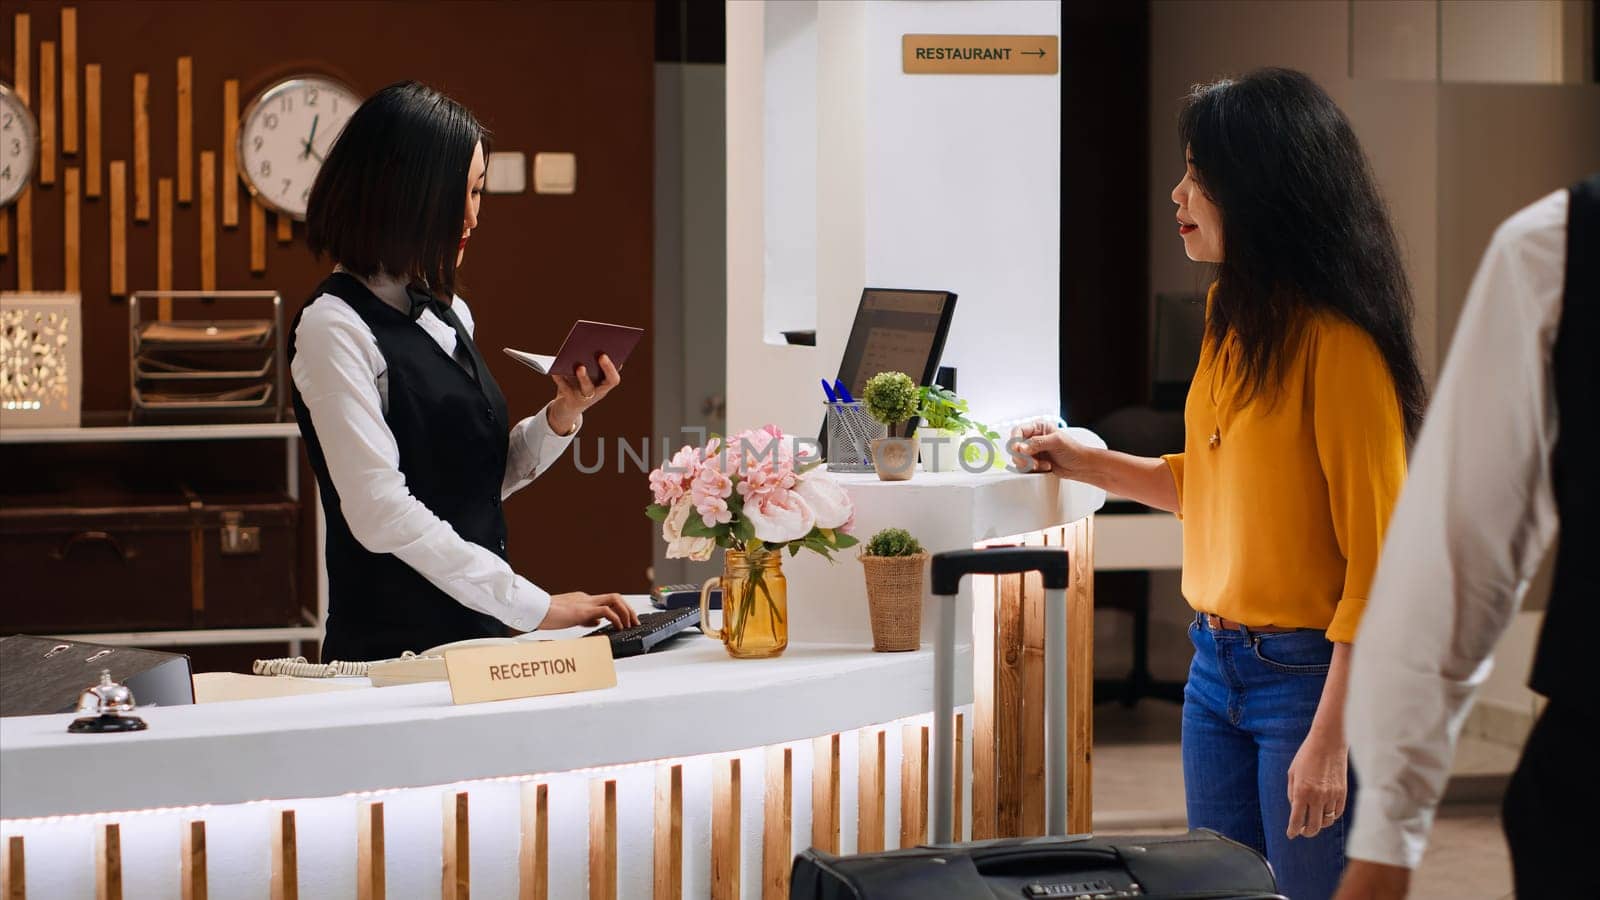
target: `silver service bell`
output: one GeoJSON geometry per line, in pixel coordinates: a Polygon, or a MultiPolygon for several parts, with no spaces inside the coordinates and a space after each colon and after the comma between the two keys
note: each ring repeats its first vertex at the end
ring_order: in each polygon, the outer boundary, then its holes
{"type": "Polygon", "coordinates": [[[104,669],[101,674],[99,683],[84,690],[79,696],[77,710],[81,717],[73,721],[67,729],[72,733],[109,733],[145,730],[149,727],[144,721],[133,714],[136,707],[135,699],[130,689],[124,685],[113,681],[109,669],[104,669]]]}

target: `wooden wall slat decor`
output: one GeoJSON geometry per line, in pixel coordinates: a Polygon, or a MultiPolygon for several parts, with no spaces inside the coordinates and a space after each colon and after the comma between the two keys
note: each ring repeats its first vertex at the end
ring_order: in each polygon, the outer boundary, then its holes
{"type": "Polygon", "coordinates": [[[711,900],[738,900],[741,892],[741,842],[740,813],[741,809],[740,760],[735,757],[713,763],[711,843],[711,900]]]}
{"type": "MultiPolygon", "coordinates": [[[[173,179],[161,177],[158,181],[157,266],[157,290],[162,291],[173,291],[173,215],[173,179]]],[[[158,303],[160,321],[169,321],[172,317],[172,302],[170,298],[161,298],[158,303]]]]}
{"type": "Polygon", "coordinates": [[[386,864],[384,807],[381,801],[372,801],[359,804],[357,816],[357,900],[384,900],[386,893],[386,864]]]}
{"type": "Polygon", "coordinates": [[[953,779],[952,796],[952,839],[958,842],[963,841],[963,823],[965,783],[964,772],[964,748],[966,741],[964,731],[964,714],[957,712],[955,718],[954,733],[954,746],[952,758],[953,779]]]}
{"type": "Polygon", "coordinates": [[[137,71],[133,77],[132,97],[134,132],[133,140],[134,154],[134,218],[136,222],[148,222],[151,216],[150,171],[149,74],[137,71]]]}
{"type": "Polygon", "coordinates": [[[763,900],[786,900],[789,896],[790,875],[792,863],[792,819],[793,777],[792,748],[775,744],[767,748],[766,759],[763,835],[762,890],[763,900]]]}
{"type": "Polygon", "coordinates": [[[683,891],[683,765],[657,766],[654,806],[653,853],[653,900],[681,900],[683,891]]]}
{"type": "Polygon", "coordinates": [[[1093,797],[1092,792],[1093,692],[1093,621],[1094,599],[1093,546],[1093,518],[1087,517],[1064,528],[1063,543],[1070,552],[1070,577],[1067,601],[1067,681],[1069,692],[1067,700],[1067,759],[1068,833],[1087,833],[1092,830],[1093,797]]]}
{"type": "Polygon", "coordinates": [[[928,806],[929,732],[928,726],[909,724],[902,725],[900,835],[900,847],[914,847],[927,841],[928,806]]]}
{"type": "Polygon", "coordinates": [[[549,853],[548,846],[548,785],[541,783],[525,782],[521,790],[521,835],[519,851],[519,900],[548,900],[549,853]]]}
{"type": "Polygon", "coordinates": [[[0,858],[0,896],[7,900],[26,900],[26,876],[24,838],[18,834],[7,837],[5,852],[0,858]]]}
{"type": "Polygon", "coordinates": [[[995,648],[994,641],[983,638],[997,633],[999,590],[997,576],[973,576],[970,580],[974,591],[974,730],[972,750],[972,803],[970,836],[972,840],[992,839],[997,836],[995,822],[996,731],[994,686],[995,648]]]}
{"type": "Polygon", "coordinates": [[[811,846],[835,854],[840,853],[841,809],[840,735],[835,733],[813,739],[812,796],[812,829],[811,846]]]}
{"type": "Polygon", "coordinates": [[[274,821],[271,852],[272,863],[269,900],[298,900],[298,862],[295,811],[291,809],[282,809],[274,821]]]}
{"type": "Polygon", "coordinates": [[[89,64],[84,67],[84,113],[85,117],[84,138],[84,174],[85,194],[88,198],[97,199],[102,195],[102,122],[101,65],[89,64]]]}
{"type": "Polygon", "coordinates": [[[193,147],[193,57],[183,56],[176,60],[176,75],[177,133],[176,137],[177,175],[177,199],[180,204],[187,205],[193,201],[193,180],[194,170],[193,147]]]}
{"type": "Polygon", "coordinates": [[[14,90],[23,102],[31,106],[31,22],[30,15],[26,13],[19,13],[14,16],[14,90]]]}
{"type": "Polygon", "coordinates": [[[116,160],[109,163],[109,200],[108,204],[109,220],[109,294],[119,297],[127,295],[127,272],[126,237],[127,221],[126,198],[126,161],[116,160]]]}
{"type": "Polygon", "coordinates": [[[464,791],[444,795],[443,800],[443,827],[441,881],[441,900],[467,900],[470,896],[470,851],[469,794],[464,791]]]}
{"type": "Polygon", "coordinates": [[[182,833],[180,884],[183,900],[206,900],[208,892],[205,821],[194,820],[186,823],[182,833]]]}
{"type": "Polygon", "coordinates": [[[882,728],[868,727],[858,732],[858,853],[878,852],[885,849],[885,821],[886,791],[885,776],[886,754],[886,733],[882,728]]]}
{"type": "Polygon", "coordinates": [[[238,121],[240,109],[239,102],[239,81],[235,79],[226,79],[223,84],[224,90],[222,152],[222,225],[227,228],[236,228],[239,224],[239,195],[236,154],[238,121]]]}
{"type": "Polygon", "coordinates": [[[81,188],[80,169],[74,166],[64,168],[63,193],[64,289],[70,292],[80,292],[81,248],[80,217],[80,194],[81,188]]]}
{"type": "Polygon", "coordinates": [[[289,243],[293,241],[293,218],[287,214],[275,213],[276,223],[276,238],[279,243],[289,243]]]}
{"type": "MultiPolygon", "coordinates": [[[[1020,679],[1022,702],[1020,707],[1022,744],[1018,785],[1020,815],[1019,836],[1043,835],[1045,831],[1045,792],[1041,788],[1045,783],[1045,757],[1042,737],[1044,733],[1045,648],[1044,644],[1045,610],[1042,577],[1037,573],[1026,573],[1021,576],[1022,640],[1020,679]]],[[[1041,547],[1049,543],[1044,532],[1025,536],[1024,546],[1041,547]]],[[[1059,546],[1059,528],[1054,542],[1059,546]]]]}
{"type": "Polygon", "coordinates": [[[617,787],[615,779],[594,778],[590,783],[588,870],[590,900],[616,900],[618,892],[617,853],[617,787]]]}
{"type": "Polygon", "coordinates": [[[78,107],[78,64],[77,17],[75,7],[63,7],[60,14],[61,68],[61,149],[64,154],[76,155],[79,150],[78,107]]]}
{"type": "Polygon", "coordinates": [[[253,198],[248,199],[250,223],[249,228],[250,252],[250,272],[255,273],[266,272],[266,236],[265,209],[253,198]]]}
{"type": "Polygon", "coordinates": [[[36,180],[39,185],[53,185],[56,180],[57,129],[56,114],[56,68],[57,62],[55,41],[41,41],[39,47],[39,82],[38,103],[35,112],[38,123],[39,137],[39,154],[36,180]]]}
{"type": "Polygon", "coordinates": [[[1023,722],[1022,667],[1023,613],[1021,575],[998,576],[999,592],[996,603],[996,619],[994,659],[995,771],[995,830],[997,838],[1021,835],[1022,756],[1023,734],[1019,725],[1023,722]]]}
{"type": "Polygon", "coordinates": [[[123,880],[120,832],[120,825],[116,823],[107,823],[97,830],[96,867],[96,900],[121,900],[123,893],[123,880]]]}
{"type": "Polygon", "coordinates": [[[15,203],[16,217],[16,261],[18,277],[18,291],[33,291],[32,206],[32,185],[23,188],[15,203]]]}
{"type": "Polygon", "coordinates": [[[216,155],[214,151],[201,151],[199,166],[199,239],[200,289],[207,291],[216,291],[217,284],[215,183],[216,179],[216,155]]]}

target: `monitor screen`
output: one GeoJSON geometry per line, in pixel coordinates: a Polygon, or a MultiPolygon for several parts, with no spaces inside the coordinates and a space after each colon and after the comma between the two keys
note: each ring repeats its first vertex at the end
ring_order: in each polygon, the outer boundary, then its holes
{"type": "Polygon", "coordinates": [[[957,296],[947,291],[907,290],[867,288],[863,292],[837,377],[859,399],[869,378],[879,372],[898,371],[908,374],[920,385],[932,384],[937,371],[957,296]]]}

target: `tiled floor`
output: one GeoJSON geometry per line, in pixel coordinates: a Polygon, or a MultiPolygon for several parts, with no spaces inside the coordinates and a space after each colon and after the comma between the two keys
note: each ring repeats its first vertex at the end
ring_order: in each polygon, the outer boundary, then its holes
{"type": "MultiPolygon", "coordinates": [[[[1130,711],[1111,703],[1097,707],[1094,764],[1095,831],[1102,833],[1166,831],[1185,827],[1181,765],[1178,740],[1180,719],[1177,705],[1146,700],[1130,711]]],[[[1426,857],[1413,878],[1412,900],[1497,900],[1512,896],[1509,858],[1500,829],[1497,810],[1491,805],[1445,807],[1437,821],[1426,857]]],[[[1455,771],[1494,785],[1496,777],[1510,771],[1517,755],[1510,749],[1484,742],[1463,741],[1455,771]]]]}

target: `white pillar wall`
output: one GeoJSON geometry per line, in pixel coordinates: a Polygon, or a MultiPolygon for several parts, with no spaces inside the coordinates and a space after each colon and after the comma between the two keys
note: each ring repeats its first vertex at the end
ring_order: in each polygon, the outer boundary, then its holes
{"type": "MultiPolygon", "coordinates": [[[[774,423],[791,433],[814,436],[823,416],[818,378],[836,374],[863,286],[953,290],[960,297],[943,361],[960,369],[960,389],[981,421],[1057,413],[1060,279],[1060,76],[905,75],[901,70],[901,36],[909,33],[1060,34],[1060,3],[1019,0],[871,3],[854,0],[824,0],[815,4],[815,171],[768,172],[794,149],[765,147],[766,124],[777,111],[766,107],[772,77],[799,78],[791,56],[780,66],[767,66],[770,3],[742,2],[727,4],[728,298],[728,426],[733,430],[774,423]],[[797,223],[793,237],[769,232],[787,224],[766,215],[768,203],[805,210],[814,196],[815,297],[793,296],[795,253],[809,253],[814,223],[797,223]],[[783,305],[815,303],[816,347],[772,343],[768,309],[776,305],[786,322],[813,318],[783,305]],[[805,192],[802,201],[772,192],[805,192]]],[[[785,82],[770,92],[775,97],[806,93],[785,82]]]]}

